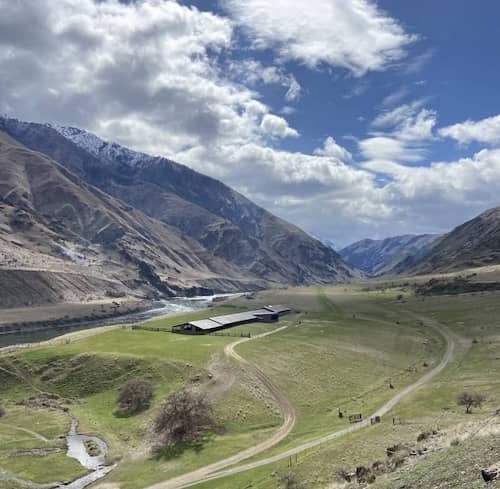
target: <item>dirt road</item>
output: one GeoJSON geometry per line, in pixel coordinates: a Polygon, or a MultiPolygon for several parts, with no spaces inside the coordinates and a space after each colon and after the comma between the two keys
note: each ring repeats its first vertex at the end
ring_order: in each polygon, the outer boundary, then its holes
{"type": "Polygon", "coordinates": [[[272,331],[254,336],[250,338],[244,338],[227,345],[224,350],[226,356],[230,357],[241,363],[244,367],[250,369],[255,376],[261,381],[268,391],[279,407],[283,420],[283,424],[271,437],[256,445],[240,452],[232,456],[173,479],[150,486],[148,489],[174,489],[191,486],[203,480],[209,480],[210,475],[236,464],[261,453],[275,445],[284,439],[294,427],[296,420],[296,415],[293,406],[272,381],[256,366],[252,364],[235,352],[235,347],[243,343],[264,337],[281,331],[287,328],[287,326],[283,326],[272,331]]]}
{"type": "MultiPolygon", "coordinates": [[[[258,367],[252,365],[233,350],[236,346],[251,339],[243,339],[226,346],[225,350],[226,354],[251,367],[265,383],[279,404],[285,420],[279,431],[269,439],[257,445],[226,459],[173,479],[153,485],[146,489],[183,489],[201,483],[225,477],[277,462],[309,449],[313,448],[321,444],[370,426],[370,417],[383,416],[392,410],[400,401],[420,388],[441,372],[453,358],[455,349],[455,339],[448,329],[436,322],[424,317],[420,317],[424,324],[441,334],[446,341],[446,351],[439,364],[414,383],[404,388],[369,417],[361,422],[300,445],[291,449],[263,459],[234,467],[232,466],[269,448],[285,437],[291,430],[295,422],[295,413],[290,403],[258,367]]],[[[280,331],[285,327],[257,336],[253,339],[280,331]]]]}

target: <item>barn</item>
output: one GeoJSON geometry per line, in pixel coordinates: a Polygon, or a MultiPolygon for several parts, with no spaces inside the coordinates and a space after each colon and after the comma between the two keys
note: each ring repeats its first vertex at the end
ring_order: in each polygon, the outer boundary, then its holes
{"type": "Polygon", "coordinates": [[[173,327],[173,332],[184,334],[206,334],[244,324],[259,322],[267,322],[269,323],[278,321],[280,316],[291,311],[285,306],[279,305],[274,306],[266,306],[260,309],[256,310],[211,317],[207,319],[196,320],[181,324],[173,327]]]}

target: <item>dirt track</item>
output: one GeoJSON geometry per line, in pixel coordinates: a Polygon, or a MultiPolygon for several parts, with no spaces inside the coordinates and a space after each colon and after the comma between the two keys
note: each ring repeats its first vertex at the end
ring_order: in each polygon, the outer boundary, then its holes
{"type": "Polygon", "coordinates": [[[256,445],[240,452],[235,455],[196,470],[173,479],[150,486],[148,489],[174,489],[191,486],[203,480],[207,480],[210,475],[243,461],[264,451],[270,448],[286,438],[295,425],[296,419],[295,411],[292,405],[269,378],[256,366],[252,364],[235,352],[234,348],[242,343],[264,337],[281,331],[287,328],[286,325],[275,330],[248,338],[244,338],[227,345],[224,350],[226,356],[230,357],[241,363],[246,368],[251,369],[253,374],[258,377],[278,405],[283,419],[283,424],[271,437],[256,445]]]}
{"type": "MultiPolygon", "coordinates": [[[[403,389],[381,407],[371,416],[361,422],[300,445],[294,448],[263,459],[234,467],[228,468],[273,446],[286,437],[295,424],[295,413],[292,405],[266,375],[257,367],[251,364],[234,351],[235,346],[251,339],[244,339],[226,346],[225,353],[246,365],[251,367],[268,388],[278,403],[284,418],[284,424],[271,438],[257,445],[228,458],[167,481],[162,482],[149,487],[146,489],[181,489],[205,482],[225,477],[273,463],[287,458],[321,444],[367,427],[370,425],[370,417],[383,416],[392,410],[403,399],[414,392],[444,370],[454,356],[455,346],[455,340],[448,329],[436,322],[424,317],[420,317],[424,324],[440,333],[446,340],[447,345],[445,354],[439,364],[414,383],[403,389]]],[[[256,339],[279,331],[287,327],[282,327],[272,332],[250,338],[256,339]]]]}

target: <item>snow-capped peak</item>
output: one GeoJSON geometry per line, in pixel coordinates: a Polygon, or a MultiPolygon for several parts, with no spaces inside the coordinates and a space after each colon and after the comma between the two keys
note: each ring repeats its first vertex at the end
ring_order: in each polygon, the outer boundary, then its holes
{"type": "Polygon", "coordinates": [[[142,164],[145,160],[150,161],[152,157],[143,153],[137,152],[117,144],[108,142],[89,132],[73,127],[55,125],[49,126],[57,131],[63,136],[102,161],[110,163],[121,163],[133,167],[142,164]]]}

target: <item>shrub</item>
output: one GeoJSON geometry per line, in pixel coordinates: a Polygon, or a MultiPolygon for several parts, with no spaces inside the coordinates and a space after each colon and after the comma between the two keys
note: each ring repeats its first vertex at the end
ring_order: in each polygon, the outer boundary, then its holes
{"type": "Polygon", "coordinates": [[[427,439],[431,436],[431,433],[427,431],[420,433],[417,437],[417,442],[419,442],[423,441],[427,439]]]}
{"type": "Polygon", "coordinates": [[[483,395],[478,393],[472,392],[464,392],[459,394],[457,398],[457,404],[460,406],[465,406],[467,415],[469,414],[474,406],[480,408],[486,399],[483,395]]]}
{"type": "Polygon", "coordinates": [[[279,483],[283,489],[305,489],[306,486],[304,484],[295,473],[291,472],[287,472],[289,473],[284,474],[279,477],[279,483]]]}
{"type": "Polygon", "coordinates": [[[154,421],[153,428],[154,433],[157,439],[157,449],[168,447],[172,447],[184,443],[192,443],[199,442],[205,433],[209,431],[214,425],[212,418],[213,407],[205,398],[200,395],[187,390],[181,390],[170,395],[162,404],[154,421]]]}
{"type": "Polygon", "coordinates": [[[339,467],[341,468],[338,468],[336,473],[339,480],[342,482],[346,481],[347,482],[351,482],[352,478],[352,474],[347,471],[344,467],[339,467]]]}
{"type": "Polygon", "coordinates": [[[154,391],[153,383],[143,379],[130,379],[121,386],[117,400],[119,406],[118,411],[120,414],[129,415],[136,414],[149,408],[154,391]]]}

